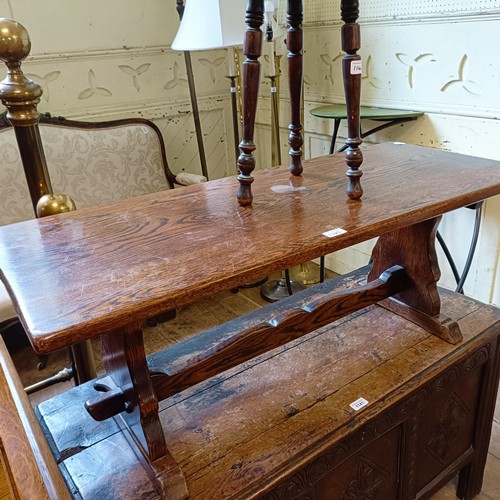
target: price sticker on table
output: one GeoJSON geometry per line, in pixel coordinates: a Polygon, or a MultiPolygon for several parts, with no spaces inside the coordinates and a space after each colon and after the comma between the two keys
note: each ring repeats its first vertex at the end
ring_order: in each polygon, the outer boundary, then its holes
{"type": "Polygon", "coordinates": [[[327,237],[331,238],[342,234],[345,234],[347,231],[341,228],[337,228],[330,230],[323,233],[322,234],[327,237]]]}
{"type": "Polygon", "coordinates": [[[369,402],[365,399],[361,397],[361,398],[358,399],[350,404],[349,406],[356,411],[357,411],[366,406],[369,402]]]}

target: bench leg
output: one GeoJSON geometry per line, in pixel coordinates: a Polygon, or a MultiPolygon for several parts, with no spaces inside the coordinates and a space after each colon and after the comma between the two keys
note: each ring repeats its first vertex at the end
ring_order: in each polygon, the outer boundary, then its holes
{"type": "Polygon", "coordinates": [[[440,299],[437,287],[437,283],[440,277],[440,273],[435,246],[435,239],[440,216],[432,219],[382,235],[375,246],[372,254],[373,260],[373,267],[368,277],[368,281],[374,280],[386,269],[394,265],[399,265],[403,267],[410,277],[412,284],[408,289],[380,303],[385,307],[422,327],[431,333],[453,344],[459,342],[462,338],[458,324],[440,313],[440,299]]]}
{"type": "Polygon", "coordinates": [[[160,494],[176,500],[188,498],[188,491],[183,473],[168,451],[159,416],[159,404],[153,388],[145,356],[143,337],[142,324],[136,323],[102,336],[103,361],[108,376],[96,382],[96,388],[100,395],[88,401],[85,406],[91,415],[99,421],[114,416],[134,450],[148,472],[160,494]]]}

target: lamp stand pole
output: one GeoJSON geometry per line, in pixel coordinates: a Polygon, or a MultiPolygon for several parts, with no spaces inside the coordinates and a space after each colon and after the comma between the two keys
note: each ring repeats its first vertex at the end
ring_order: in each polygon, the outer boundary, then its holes
{"type": "MultiPolygon", "coordinates": [[[[269,44],[269,75],[266,77],[270,79],[271,93],[271,146],[272,166],[281,165],[281,157],[279,115],[279,95],[278,90],[280,71],[279,57],[275,53],[275,43],[271,23],[269,23],[266,32],[267,43],[269,44]]],[[[270,302],[275,302],[302,290],[306,288],[303,283],[291,280],[290,271],[286,269],[280,278],[276,280],[269,281],[260,287],[260,291],[261,297],[270,302]]]]}
{"type": "Polygon", "coordinates": [[[237,96],[236,75],[229,75],[228,77],[230,81],[231,105],[232,111],[232,115],[233,131],[234,139],[235,155],[236,165],[240,153],[239,146],[240,135],[239,130],[239,125],[237,105],[237,96]]]}
{"type": "Polygon", "coordinates": [[[272,115],[271,119],[272,125],[272,166],[281,165],[282,161],[281,154],[280,135],[279,112],[279,74],[274,76],[273,75],[269,76],[271,87],[271,103],[272,107],[271,109],[272,115]]]}
{"type": "MultiPolygon", "coordinates": [[[[184,51],[184,55],[188,81],[191,103],[192,108],[199,154],[201,166],[202,175],[209,179],[202,132],[198,106],[195,86],[191,60],[191,56],[189,51],[184,51]]],[[[178,12],[181,21],[184,11],[184,4],[183,0],[177,0],[177,4],[176,8],[178,12]]]]}
{"type": "Polygon", "coordinates": [[[238,98],[238,90],[236,82],[238,78],[239,68],[239,58],[235,49],[235,47],[231,46],[228,49],[229,74],[227,78],[230,80],[231,107],[232,111],[232,117],[234,141],[236,165],[240,154],[239,144],[240,140],[240,135],[237,98],[238,98]]]}

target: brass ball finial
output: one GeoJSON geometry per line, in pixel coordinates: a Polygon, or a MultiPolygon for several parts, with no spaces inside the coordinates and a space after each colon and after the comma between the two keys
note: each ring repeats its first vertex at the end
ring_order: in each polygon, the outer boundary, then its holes
{"type": "Polygon", "coordinates": [[[36,208],[37,217],[43,217],[71,211],[75,210],[76,206],[74,202],[68,195],[60,194],[47,194],[42,196],[38,202],[36,208]]]}
{"type": "Polygon", "coordinates": [[[6,18],[0,18],[0,60],[7,65],[7,76],[0,84],[0,100],[7,109],[6,119],[16,128],[16,137],[20,151],[25,152],[21,156],[30,194],[34,208],[38,217],[42,217],[72,210],[76,208],[72,199],[67,195],[53,193],[42,145],[38,127],[39,115],[37,108],[42,92],[41,87],[35,82],[27,78],[23,73],[21,63],[30,53],[31,45],[28,33],[24,26],[17,22],[6,18]]]}
{"type": "Polygon", "coordinates": [[[7,118],[13,126],[29,126],[38,122],[39,116],[36,108],[42,94],[42,89],[38,84],[25,76],[21,68],[21,61],[29,55],[31,47],[29,36],[27,31],[20,23],[0,17],[0,60],[7,65],[7,76],[0,84],[0,99],[7,110],[7,118]]]}
{"type": "Polygon", "coordinates": [[[0,59],[7,64],[11,62],[18,62],[23,60],[29,55],[31,48],[31,44],[28,33],[24,26],[16,21],[4,18],[0,18],[0,59]]]}

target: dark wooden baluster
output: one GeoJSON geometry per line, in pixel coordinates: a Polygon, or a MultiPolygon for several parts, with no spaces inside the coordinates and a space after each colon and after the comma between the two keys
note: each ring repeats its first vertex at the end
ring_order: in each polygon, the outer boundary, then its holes
{"type": "Polygon", "coordinates": [[[259,60],[262,50],[263,33],[260,29],[264,19],[264,0],[248,0],[246,11],[246,21],[248,28],[245,34],[243,54],[247,57],[242,67],[243,114],[242,140],[240,144],[241,153],[238,159],[238,167],[239,173],[237,177],[240,184],[237,194],[238,203],[242,206],[249,206],[253,200],[251,185],[254,179],[251,174],[255,167],[255,160],[253,154],[255,149],[254,138],[254,133],[260,75],[260,65],[259,60]]]}
{"type": "Polygon", "coordinates": [[[296,176],[300,176],[303,170],[301,161],[303,140],[302,133],[301,113],[302,103],[303,71],[303,32],[302,28],[303,14],[303,4],[302,0],[287,0],[287,17],[288,29],[287,33],[288,65],[291,117],[291,121],[289,126],[290,134],[289,139],[290,153],[290,164],[289,169],[292,174],[296,176]]]}
{"type": "Polygon", "coordinates": [[[345,160],[348,167],[347,175],[349,180],[347,191],[348,197],[352,199],[359,199],[363,193],[360,181],[363,172],[359,169],[363,161],[362,153],[359,147],[362,142],[360,135],[360,104],[361,82],[361,58],[357,53],[360,47],[360,29],[357,20],[359,13],[359,0],[342,0],[341,5],[341,16],[345,24],[342,27],[342,49],[347,53],[342,62],[344,84],[347,112],[347,118],[348,136],[346,140],[347,147],[345,160]]]}

